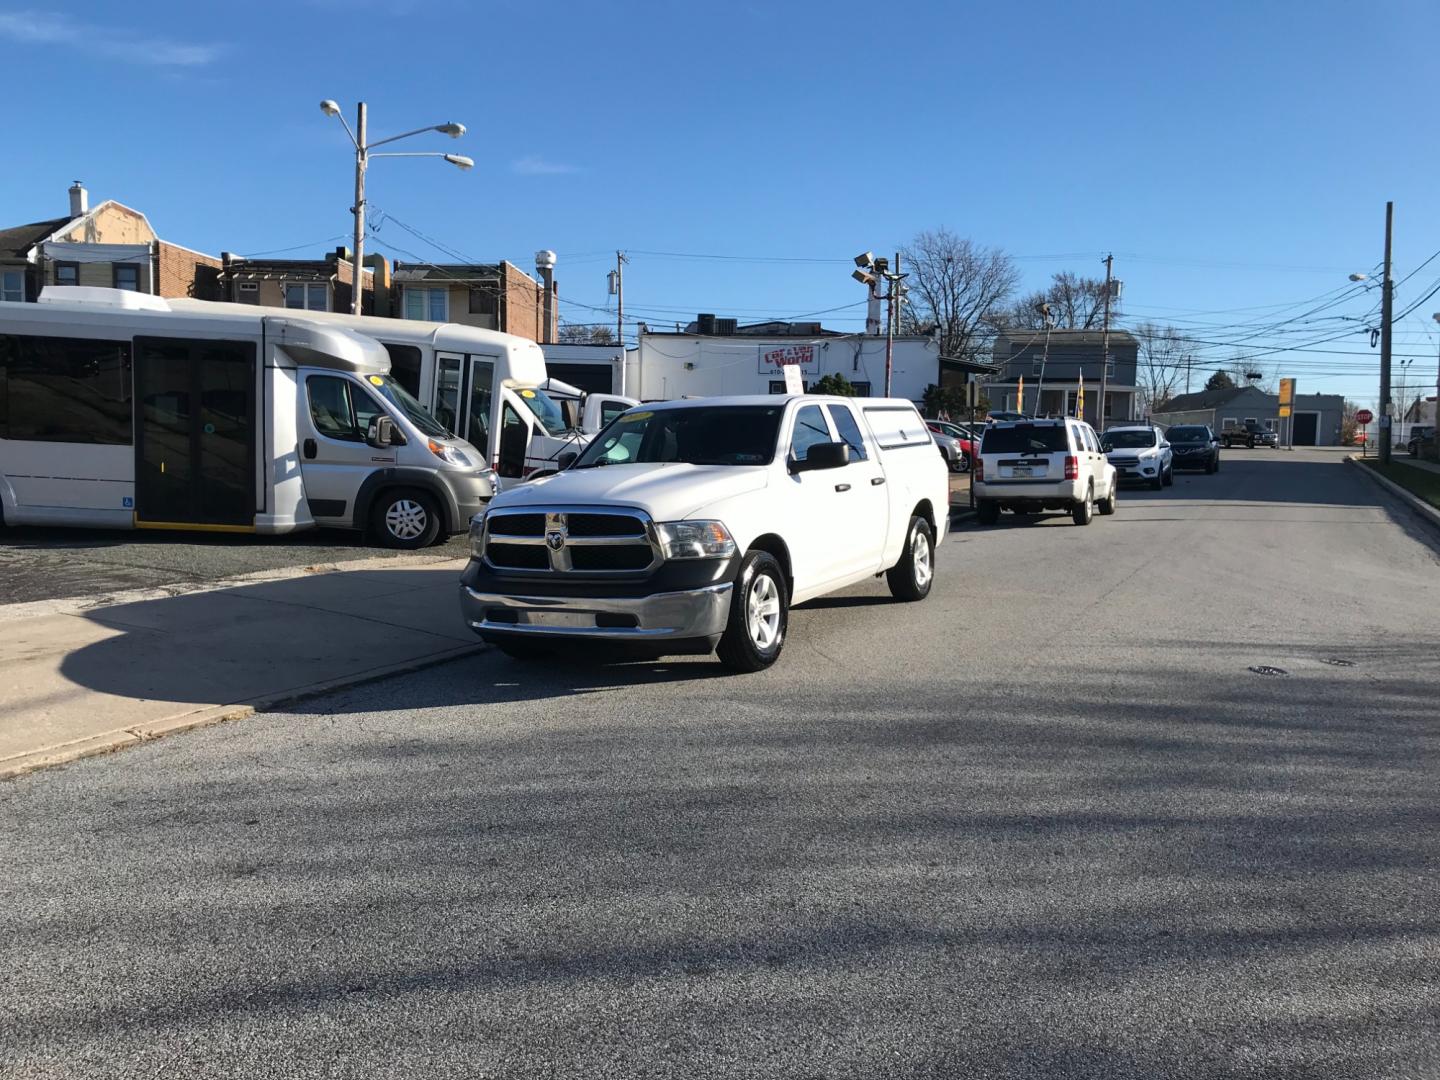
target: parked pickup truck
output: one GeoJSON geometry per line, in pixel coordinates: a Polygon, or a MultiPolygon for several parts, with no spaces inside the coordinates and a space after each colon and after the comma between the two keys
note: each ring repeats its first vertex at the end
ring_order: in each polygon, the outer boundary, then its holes
{"type": "Polygon", "coordinates": [[[1267,446],[1273,449],[1278,448],[1278,434],[1253,420],[1224,426],[1219,436],[1222,444],[1227,449],[1238,443],[1252,449],[1258,446],[1267,446]]]}
{"type": "Polygon", "coordinates": [[[923,600],[933,584],[935,550],[948,528],[948,474],[923,421],[910,401],[798,395],[698,399],[643,406],[621,413],[563,472],[505,492],[471,521],[471,559],[461,578],[462,617],[477,634],[511,656],[525,659],[593,643],[629,643],[649,655],[715,652],[733,671],[757,671],[776,662],[785,641],[790,606],[884,573],[897,600],[923,600]]]}

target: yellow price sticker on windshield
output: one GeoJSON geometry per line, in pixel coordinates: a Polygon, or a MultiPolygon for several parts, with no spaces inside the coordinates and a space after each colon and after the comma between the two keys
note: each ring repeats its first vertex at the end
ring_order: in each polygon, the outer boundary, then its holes
{"type": "Polygon", "coordinates": [[[622,422],[627,423],[632,423],[649,419],[653,417],[654,412],[633,412],[624,414],[621,418],[622,422]]]}
{"type": "Polygon", "coordinates": [[[371,375],[369,378],[369,382],[373,385],[378,387],[384,385],[384,381],[379,375],[371,375]]]}
{"type": "Polygon", "coordinates": [[[520,391],[521,396],[528,399],[536,396],[535,391],[526,389],[520,391]]]}

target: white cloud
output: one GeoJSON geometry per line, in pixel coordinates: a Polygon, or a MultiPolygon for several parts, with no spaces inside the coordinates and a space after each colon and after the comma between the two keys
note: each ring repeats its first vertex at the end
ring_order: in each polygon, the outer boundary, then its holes
{"type": "Polygon", "coordinates": [[[551,162],[534,155],[529,155],[512,162],[511,168],[512,172],[522,175],[556,175],[574,173],[580,171],[577,167],[567,164],[551,162]]]}
{"type": "Polygon", "coordinates": [[[27,44],[51,45],[129,63],[166,68],[194,68],[214,62],[221,52],[220,47],[133,34],[125,30],[79,22],[65,15],[29,10],[0,11],[0,37],[27,44]]]}

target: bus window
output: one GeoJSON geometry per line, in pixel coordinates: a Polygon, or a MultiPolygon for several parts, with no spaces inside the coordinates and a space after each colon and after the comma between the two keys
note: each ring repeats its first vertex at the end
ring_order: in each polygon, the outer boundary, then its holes
{"type": "Polygon", "coordinates": [[[420,398],[420,383],[422,362],[420,349],[415,346],[382,342],[390,357],[392,378],[414,398],[420,398]]]}
{"type": "Polygon", "coordinates": [[[449,432],[457,432],[460,400],[461,360],[458,356],[438,357],[433,414],[438,422],[449,432]]]}
{"type": "Polygon", "coordinates": [[[131,390],[132,371],[131,344],[125,341],[19,335],[0,335],[0,436],[7,439],[91,444],[126,445],[132,443],[131,390]]]}
{"type": "Polygon", "coordinates": [[[493,360],[473,358],[471,362],[470,389],[466,427],[464,438],[488,457],[490,419],[493,400],[494,364],[493,360]]]}
{"type": "Polygon", "coordinates": [[[519,478],[523,476],[526,453],[529,439],[529,425],[521,419],[510,403],[505,402],[502,410],[498,466],[496,470],[500,477],[519,478]]]}

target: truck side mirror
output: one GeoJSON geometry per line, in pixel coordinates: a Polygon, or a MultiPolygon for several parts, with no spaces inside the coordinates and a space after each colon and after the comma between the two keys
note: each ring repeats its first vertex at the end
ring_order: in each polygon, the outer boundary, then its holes
{"type": "Polygon", "coordinates": [[[396,432],[393,421],[390,417],[382,414],[378,414],[371,418],[367,431],[366,442],[372,448],[381,449],[393,446],[396,442],[396,432]]]}
{"type": "Polygon", "coordinates": [[[789,471],[793,474],[810,471],[839,468],[849,464],[851,459],[849,444],[830,442],[811,445],[804,459],[792,459],[789,463],[789,471]]]}

